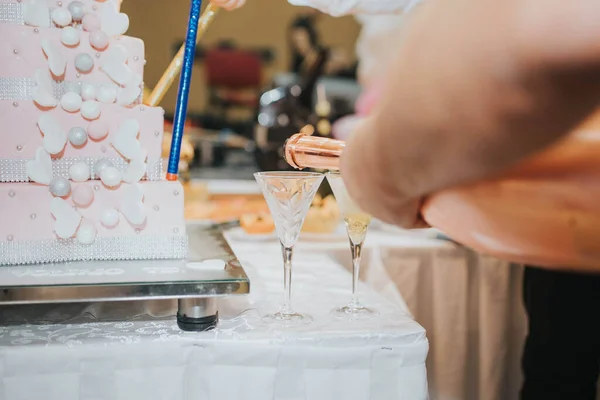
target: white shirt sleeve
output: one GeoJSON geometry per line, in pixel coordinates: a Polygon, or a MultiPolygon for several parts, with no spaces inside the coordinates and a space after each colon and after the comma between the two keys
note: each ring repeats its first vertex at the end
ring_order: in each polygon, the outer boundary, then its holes
{"type": "Polygon", "coordinates": [[[422,0],[288,0],[290,4],[297,6],[305,6],[314,8],[333,16],[339,16],[351,14],[387,14],[400,13],[411,8],[422,0]]]}

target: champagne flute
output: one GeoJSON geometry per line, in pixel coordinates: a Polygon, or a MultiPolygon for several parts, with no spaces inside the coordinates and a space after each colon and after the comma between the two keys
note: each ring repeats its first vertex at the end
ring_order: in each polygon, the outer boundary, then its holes
{"type": "Polygon", "coordinates": [[[309,323],[313,320],[309,315],[297,313],[292,309],[291,302],[292,260],[294,246],[299,236],[304,221],[313,199],[324,177],[323,174],[318,173],[291,171],[293,172],[262,172],[253,174],[260,186],[274,220],[277,234],[281,244],[284,268],[284,300],[283,305],[279,312],[263,317],[263,321],[269,324],[294,325],[300,325],[309,323]]]}
{"type": "Polygon", "coordinates": [[[350,303],[333,311],[336,315],[342,317],[347,316],[353,319],[359,319],[370,318],[378,314],[375,310],[366,307],[362,305],[359,299],[359,292],[358,288],[360,279],[360,268],[362,249],[372,217],[368,214],[362,211],[351,198],[342,179],[341,175],[337,172],[327,172],[327,179],[336,198],[339,208],[344,220],[349,240],[352,258],[352,273],[353,277],[352,284],[352,295],[350,303]]]}

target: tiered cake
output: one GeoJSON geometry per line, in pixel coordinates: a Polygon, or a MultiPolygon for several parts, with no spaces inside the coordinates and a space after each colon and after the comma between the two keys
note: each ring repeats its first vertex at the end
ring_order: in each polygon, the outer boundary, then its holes
{"type": "Polygon", "coordinates": [[[141,105],[145,45],[141,40],[124,36],[129,24],[128,17],[120,12],[120,0],[0,0],[0,265],[54,262],[74,260],[160,259],[184,258],[188,252],[183,212],[183,191],[180,183],[163,180],[161,151],[164,110],[141,105]]]}

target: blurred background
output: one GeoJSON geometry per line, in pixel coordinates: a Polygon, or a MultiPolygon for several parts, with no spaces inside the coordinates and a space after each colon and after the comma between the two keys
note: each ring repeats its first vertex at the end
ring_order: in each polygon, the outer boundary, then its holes
{"type": "MultiPolygon", "coordinates": [[[[281,148],[286,139],[308,123],[316,126],[316,135],[331,135],[331,125],[336,119],[351,113],[360,90],[356,80],[356,63],[355,46],[361,25],[352,17],[334,18],[311,9],[291,6],[284,0],[253,0],[239,10],[218,13],[198,47],[189,105],[182,179],[253,179],[252,173],[258,170],[276,170],[289,168],[281,156],[281,148]]],[[[128,35],[141,38],[146,46],[145,87],[151,90],[185,39],[189,6],[187,2],[171,1],[169,12],[165,14],[163,1],[129,0],[123,3],[123,11],[130,16],[131,24],[128,35]]],[[[175,105],[177,85],[173,85],[161,104],[166,111],[165,154],[170,143],[170,123],[175,105]]]]}

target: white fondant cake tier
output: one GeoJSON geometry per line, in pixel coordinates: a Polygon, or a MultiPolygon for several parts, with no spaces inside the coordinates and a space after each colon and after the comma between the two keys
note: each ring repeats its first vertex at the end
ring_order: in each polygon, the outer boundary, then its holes
{"type": "Polygon", "coordinates": [[[187,254],[187,243],[183,210],[183,188],[179,182],[144,182],[131,185],[122,183],[118,188],[108,188],[98,181],[89,181],[81,183],[71,183],[70,194],[64,198],[54,197],[47,186],[28,183],[0,184],[0,209],[2,213],[2,222],[0,226],[0,265],[100,259],[121,259],[184,258],[187,254]]]}
{"type": "Polygon", "coordinates": [[[94,49],[90,43],[90,32],[80,31],[80,43],[75,46],[66,46],[61,41],[62,30],[54,28],[36,28],[5,24],[0,24],[0,60],[0,78],[33,78],[36,69],[49,69],[49,57],[42,47],[42,41],[47,41],[66,62],[66,67],[63,75],[54,75],[55,80],[71,82],[84,82],[110,84],[117,84],[100,67],[111,60],[113,51],[118,45],[125,51],[126,58],[122,60],[131,73],[136,74],[143,80],[145,57],[144,43],[140,39],[124,36],[108,38],[109,43],[105,50],[94,49]],[[76,58],[82,54],[90,56],[93,63],[92,69],[88,72],[79,71],[76,67],[76,58]]]}
{"type": "Polygon", "coordinates": [[[67,139],[61,152],[53,156],[54,163],[66,165],[62,168],[57,165],[55,169],[65,172],[68,164],[80,159],[96,160],[102,158],[123,160],[114,164],[122,170],[126,161],[113,145],[118,136],[124,134],[119,128],[127,121],[135,120],[139,125],[139,131],[136,137],[140,147],[146,151],[151,179],[155,180],[160,178],[164,109],[155,107],[137,106],[130,108],[114,105],[103,105],[100,117],[92,123],[105,126],[107,133],[106,137],[99,139],[88,138],[84,145],[76,146],[68,141],[68,133],[73,128],[81,127],[86,131],[90,130],[91,122],[82,117],[80,113],[69,113],[59,108],[43,111],[30,101],[16,102],[0,101],[0,172],[0,182],[28,181],[24,167],[25,161],[33,159],[38,148],[44,146],[44,136],[40,128],[40,118],[51,116],[63,132],[67,134],[67,139]]]}
{"type": "Polygon", "coordinates": [[[123,36],[129,25],[129,17],[119,12],[120,0],[7,0],[0,0],[0,138],[0,265],[58,262],[76,260],[160,259],[187,257],[187,241],[183,212],[183,191],[179,183],[163,181],[161,160],[164,110],[140,105],[143,84],[144,46],[142,40],[123,36]]]}

